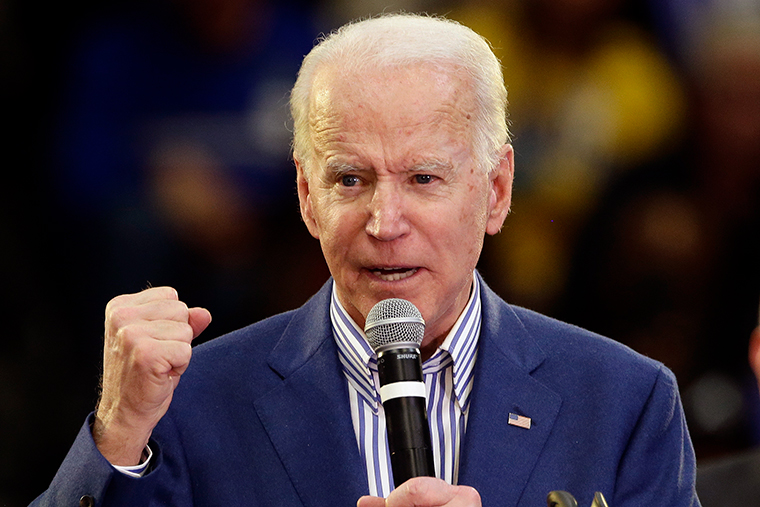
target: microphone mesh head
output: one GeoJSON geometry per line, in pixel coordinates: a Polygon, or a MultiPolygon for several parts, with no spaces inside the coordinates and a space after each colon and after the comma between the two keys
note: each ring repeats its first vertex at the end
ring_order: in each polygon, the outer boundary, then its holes
{"type": "Polygon", "coordinates": [[[376,351],[381,347],[393,343],[415,343],[419,346],[423,340],[425,324],[421,314],[414,304],[406,300],[397,298],[391,298],[380,301],[371,309],[366,318],[365,331],[370,346],[376,351]]]}

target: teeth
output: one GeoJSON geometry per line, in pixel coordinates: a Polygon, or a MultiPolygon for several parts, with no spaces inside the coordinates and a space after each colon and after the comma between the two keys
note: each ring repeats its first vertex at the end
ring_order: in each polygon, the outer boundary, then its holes
{"type": "Polygon", "coordinates": [[[399,272],[396,270],[374,270],[373,273],[374,274],[384,281],[398,281],[407,278],[411,276],[417,272],[417,268],[413,268],[408,270],[399,272]],[[388,272],[393,271],[395,272],[388,272]]]}

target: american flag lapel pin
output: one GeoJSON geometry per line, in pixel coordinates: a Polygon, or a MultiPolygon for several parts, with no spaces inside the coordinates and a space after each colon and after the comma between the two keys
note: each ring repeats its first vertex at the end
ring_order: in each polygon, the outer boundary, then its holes
{"type": "Polygon", "coordinates": [[[512,413],[509,413],[508,424],[526,429],[531,429],[531,418],[512,413]]]}

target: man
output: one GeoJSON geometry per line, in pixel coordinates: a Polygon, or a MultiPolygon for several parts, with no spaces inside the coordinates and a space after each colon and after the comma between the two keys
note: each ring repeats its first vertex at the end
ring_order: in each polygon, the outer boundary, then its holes
{"type": "Polygon", "coordinates": [[[595,491],[602,491],[614,507],[641,505],[699,505],[694,492],[694,458],[673,376],[662,366],[611,341],[505,303],[486,287],[475,270],[485,234],[497,234],[509,210],[514,159],[506,125],[506,96],[499,64],[483,39],[455,22],[400,14],[351,24],[324,40],[305,59],[290,101],[295,124],[294,149],[301,214],[311,234],[319,240],[333,278],[303,307],[191,349],[190,342],[209,324],[210,314],[202,308],[187,308],[172,288],[156,288],[114,299],[107,307],[102,398],[39,505],[343,505],[380,506],[486,505],[521,506],[543,505],[550,489],[566,489],[588,505],[595,491]],[[427,322],[422,346],[438,478],[416,478],[393,489],[385,441],[384,416],[376,394],[376,361],[360,330],[372,305],[391,296],[414,302],[427,322]]]}

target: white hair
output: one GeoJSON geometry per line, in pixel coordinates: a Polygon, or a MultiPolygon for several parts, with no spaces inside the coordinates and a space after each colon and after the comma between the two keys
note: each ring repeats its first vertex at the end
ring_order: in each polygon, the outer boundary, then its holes
{"type": "Polygon", "coordinates": [[[509,141],[507,121],[507,95],[500,64],[485,39],[470,29],[454,21],[439,17],[402,13],[384,15],[347,24],[323,38],[304,59],[290,97],[290,106],[294,124],[293,151],[307,172],[311,164],[313,149],[309,120],[310,101],[314,77],[319,69],[327,65],[336,65],[342,69],[355,71],[368,68],[405,67],[423,64],[441,67],[454,67],[462,69],[471,80],[476,104],[473,145],[476,163],[488,172],[497,165],[499,148],[509,141]]]}

